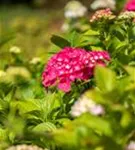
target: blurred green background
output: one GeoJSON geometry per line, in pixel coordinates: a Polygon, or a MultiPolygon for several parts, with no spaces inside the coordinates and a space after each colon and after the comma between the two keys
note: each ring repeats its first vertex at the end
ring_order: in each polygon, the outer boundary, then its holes
{"type": "Polygon", "coordinates": [[[52,9],[52,6],[48,7],[45,8],[43,2],[39,4],[39,1],[34,1],[29,5],[28,5],[30,1],[26,1],[26,3],[23,3],[23,1],[2,1],[0,7],[0,47],[0,57],[7,56],[8,50],[9,52],[10,47],[15,46],[17,46],[21,48],[24,53],[28,54],[29,57],[34,57],[31,55],[42,55],[42,53],[47,52],[48,48],[50,44],[49,39],[52,33],[55,33],[59,31],[63,17],[62,9],[52,9]],[[9,40],[8,45],[6,42],[5,46],[3,43],[7,41],[8,40],[9,40]],[[49,8],[51,9],[46,9],[49,8]]]}
{"type": "MultiPolygon", "coordinates": [[[[21,48],[23,55],[28,57],[24,58],[31,59],[34,57],[41,57],[44,59],[45,57],[49,58],[48,57],[50,51],[51,53],[52,45],[50,42],[50,37],[54,34],[60,34],[62,25],[63,25],[64,19],[64,8],[66,4],[69,0],[0,0],[0,58],[1,62],[0,67],[5,66],[4,60],[6,63],[8,58],[9,60],[9,49],[14,46],[21,48]]],[[[88,3],[90,6],[90,0],[83,0],[85,1],[81,1],[84,5],[88,6],[88,3]]]]}
{"type": "MultiPolygon", "coordinates": [[[[50,39],[53,34],[57,34],[57,35],[61,34],[62,30],[62,25],[63,25],[65,21],[64,14],[64,8],[67,3],[68,2],[72,0],[0,0],[0,61],[1,59],[0,67],[5,66],[3,62],[9,59],[9,54],[10,56],[9,49],[14,46],[15,46],[19,47],[22,51],[23,55],[28,57],[24,58],[31,59],[34,57],[41,57],[45,60],[47,60],[43,58],[48,58],[48,55],[50,55],[52,51],[52,49],[55,50],[54,45],[51,44],[50,39]]],[[[77,0],[79,1],[89,9],[91,3],[95,0],[77,0]]]]}

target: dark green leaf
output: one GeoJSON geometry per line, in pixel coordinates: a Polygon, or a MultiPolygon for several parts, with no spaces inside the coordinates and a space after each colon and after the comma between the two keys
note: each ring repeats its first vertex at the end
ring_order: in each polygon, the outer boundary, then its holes
{"type": "Polygon", "coordinates": [[[71,46],[70,42],[62,37],[55,35],[54,34],[51,38],[51,42],[58,46],[58,47],[63,48],[67,46],[71,46]]]}

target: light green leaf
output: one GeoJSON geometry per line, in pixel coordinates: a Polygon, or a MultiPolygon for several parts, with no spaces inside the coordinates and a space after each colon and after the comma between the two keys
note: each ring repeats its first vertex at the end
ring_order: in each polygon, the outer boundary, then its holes
{"type": "Polygon", "coordinates": [[[70,34],[72,35],[69,35],[69,39],[72,47],[75,47],[80,46],[80,42],[82,37],[83,36],[75,31],[70,34]]]}
{"type": "Polygon", "coordinates": [[[8,133],[6,129],[4,129],[0,128],[0,141],[1,141],[6,139],[8,135],[6,134],[8,133]]]}
{"type": "Polygon", "coordinates": [[[103,97],[101,92],[95,89],[91,90],[89,90],[85,93],[87,97],[93,100],[98,103],[102,104],[106,104],[109,102],[107,101],[106,101],[105,97],[103,97]]]}
{"type": "Polygon", "coordinates": [[[135,67],[132,67],[128,66],[124,68],[126,69],[126,70],[130,76],[130,78],[134,83],[135,81],[135,67]]]}
{"type": "Polygon", "coordinates": [[[50,93],[46,94],[46,96],[44,100],[41,105],[41,109],[43,113],[44,118],[46,118],[47,120],[48,116],[49,114],[50,116],[50,114],[53,110],[54,109],[60,106],[60,104],[58,98],[56,96],[58,95],[54,93],[52,94],[48,94],[50,93]]]}
{"type": "Polygon", "coordinates": [[[99,32],[91,29],[87,31],[83,34],[88,36],[95,35],[99,35],[99,32]]]}
{"type": "Polygon", "coordinates": [[[104,119],[97,116],[93,116],[89,114],[84,114],[84,115],[76,120],[76,124],[80,124],[81,126],[81,124],[85,125],[90,128],[94,130],[96,132],[100,134],[107,135],[107,136],[111,136],[112,134],[112,130],[110,124],[107,120],[104,120],[104,119]]]}
{"type": "Polygon", "coordinates": [[[56,129],[55,125],[50,122],[45,122],[43,123],[42,123],[38,125],[32,129],[34,132],[42,133],[46,131],[52,131],[56,129]]]}
{"type": "Polygon", "coordinates": [[[20,114],[24,114],[32,111],[39,110],[40,110],[40,107],[36,104],[38,103],[34,102],[36,100],[26,100],[28,101],[24,100],[26,101],[20,101],[16,103],[17,108],[18,107],[20,114]]]}
{"type": "Polygon", "coordinates": [[[111,92],[116,86],[116,74],[112,71],[111,70],[104,67],[98,66],[97,65],[95,72],[95,77],[97,85],[100,90],[105,93],[111,92]]]}

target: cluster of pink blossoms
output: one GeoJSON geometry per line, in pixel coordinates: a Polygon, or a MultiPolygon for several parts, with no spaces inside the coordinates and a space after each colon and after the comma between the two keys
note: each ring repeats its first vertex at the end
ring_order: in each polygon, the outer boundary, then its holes
{"type": "Polygon", "coordinates": [[[110,59],[108,52],[104,51],[94,51],[88,52],[85,50],[77,48],[66,47],[58,53],[53,56],[52,57],[49,61],[42,75],[42,78],[43,84],[46,88],[48,87],[57,85],[59,89],[60,89],[65,92],[69,92],[71,89],[71,83],[78,79],[79,80],[88,80],[93,74],[93,70],[96,64],[101,64],[99,65],[105,66],[105,61],[109,61],[110,59]]]}
{"type": "Polygon", "coordinates": [[[115,18],[115,17],[112,12],[110,8],[106,8],[108,9],[104,9],[96,11],[94,15],[90,18],[90,22],[94,22],[99,20],[100,19],[104,19],[102,18],[106,19],[110,19],[108,20],[115,18]]]}
{"type": "Polygon", "coordinates": [[[129,0],[125,6],[125,10],[131,11],[135,11],[135,0],[129,0]]]}

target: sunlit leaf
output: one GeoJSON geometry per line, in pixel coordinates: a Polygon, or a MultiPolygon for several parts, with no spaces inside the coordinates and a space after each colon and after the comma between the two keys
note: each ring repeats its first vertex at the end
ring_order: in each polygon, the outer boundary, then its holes
{"type": "Polygon", "coordinates": [[[98,66],[97,65],[95,72],[95,77],[97,85],[101,91],[105,92],[106,93],[112,91],[116,86],[116,82],[117,84],[116,80],[116,76],[115,73],[111,70],[104,67],[98,66]]]}

